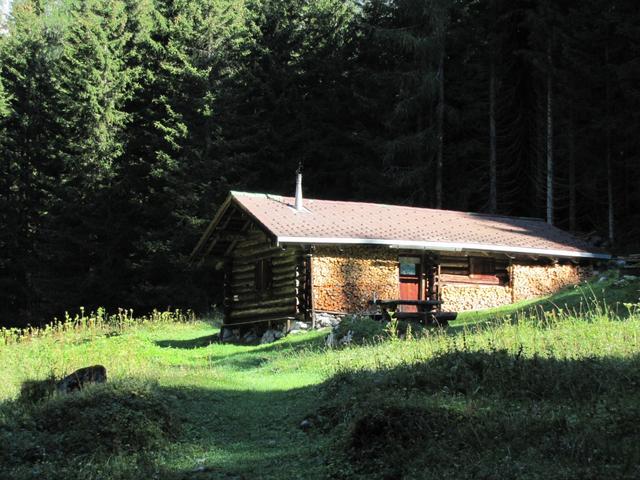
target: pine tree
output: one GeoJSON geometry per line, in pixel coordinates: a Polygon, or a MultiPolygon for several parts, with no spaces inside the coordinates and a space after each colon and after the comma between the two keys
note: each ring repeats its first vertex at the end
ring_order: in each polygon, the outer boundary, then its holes
{"type": "Polygon", "coordinates": [[[36,0],[19,0],[14,3],[7,33],[0,43],[0,60],[2,80],[9,105],[9,115],[3,122],[4,134],[0,141],[0,160],[1,164],[0,193],[2,200],[0,239],[0,284],[4,299],[0,303],[3,317],[19,317],[22,322],[32,320],[31,316],[39,311],[41,294],[34,279],[40,274],[42,252],[38,244],[44,219],[49,214],[49,200],[54,189],[59,188],[59,150],[66,141],[61,135],[60,106],[57,100],[54,76],[54,64],[60,48],[60,28],[45,11],[45,2],[36,0]]]}

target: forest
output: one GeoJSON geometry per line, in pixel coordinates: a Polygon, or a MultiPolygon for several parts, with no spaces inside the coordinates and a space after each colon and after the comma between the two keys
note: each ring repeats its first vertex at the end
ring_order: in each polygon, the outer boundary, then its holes
{"type": "Polygon", "coordinates": [[[620,254],[640,249],[640,136],[636,130],[640,109],[640,11],[635,0],[207,0],[14,0],[0,28],[0,325],[36,324],[79,308],[131,308],[142,313],[153,308],[190,308],[205,312],[219,300],[217,275],[209,268],[189,265],[188,254],[230,189],[292,195],[297,164],[304,164],[304,190],[307,197],[379,202],[543,218],[620,254]]]}

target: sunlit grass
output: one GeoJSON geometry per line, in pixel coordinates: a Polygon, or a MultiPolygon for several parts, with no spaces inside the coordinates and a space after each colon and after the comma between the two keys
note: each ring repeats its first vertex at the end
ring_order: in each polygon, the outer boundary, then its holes
{"type": "MultiPolygon", "coordinates": [[[[127,313],[120,320],[84,315],[43,331],[3,332],[0,343],[0,400],[8,402],[17,397],[22,381],[63,375],[78,368],[96,364],[106,365],[110,380],[123,383],[128,380],[156,382],[165,394],[176,398],[185,427],[181,437],[145,460],[156,478],[188,478],[191,471],[203,465],[215,473],[200,478],[224,478],[228,474],[256,478],[324,478],[329,472],[326,461],[342,436],[341,430],[325,435],[310,435],[299,429],[299,422],[327,401],[325,386],[335,378],[367,372],[389,373],[399,369],[424,366],[434,359],[457,352],[484,353],[499,352],[525,359],[539,358],[566,361],[594,359],[629,361],[640,355],[640,311],[637,304],[638,281],[620,290],[602,282],[565,290],[552,298],[479,313],[465,314],[449,329],[433,329],[416,338],[402,339],[387,336],[384,340],[372,339],[363,345],[331,350],[324,346],[325,331],[291,335],[272,344],[252,346],[218,343],[215,322],[199,320],[182,313],[158,314],[139,321],[127,313]]],[[[70,478],[135,478],[141,461],[130,456],[91,459],[70,478]]],[[[470,403],[456,396],[416,392],[407,405],[435,405],[467,409],[479,404],[489,409],[492,401],[477,399],[470,403]]],[[[31,478],[21,469],[10,474],[17,478],[31,478]]],[[[352,395],[347,388],[345,395],[373,397],[356,389],[352,395]]],[[[63,468],[58,463],[50,468],[63,468]]]]}

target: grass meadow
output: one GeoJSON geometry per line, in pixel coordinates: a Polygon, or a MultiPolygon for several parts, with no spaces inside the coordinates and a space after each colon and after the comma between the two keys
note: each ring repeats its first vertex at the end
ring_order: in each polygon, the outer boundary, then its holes
{"type": "Polygon", "coordinates": [[[640,337],[639,282],[618,283],[613,278],[565,290],[554,297],[485,312],[463,314],[450,328],[429,330],[400,337],[393,328],[370,329],[359,344],[331,350],[323,346],[327,330],[291,335],[269,345],[219,344],[215,319],[202,320],[181,312],[157,313],[141,320],[127,311],[108,317],[103,313],[70,318],[45,330],[21,332],[3,330],[0,334],[0,479],[189,479],[440,478],[531,479],[640,478],[640,337]],[[107,366],[109,382],[70,395],[33,399],[23,387],[24,382],[60,376],[94,363],[107,366]]]}

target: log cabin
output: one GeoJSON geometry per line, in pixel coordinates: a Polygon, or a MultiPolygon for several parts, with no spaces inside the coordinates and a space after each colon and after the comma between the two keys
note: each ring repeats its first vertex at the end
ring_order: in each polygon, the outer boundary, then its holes
{"type": "Polygon", "coordinates": [[[348,314],[367,313],[371,299],[440,300],[443,310],[460,311],[490,308],[552,293],[568,285],[578,283],[591,273],[594,263],[607,260],[610,256],[567,232],[538,219],[358,202],[303,199],[301,174],[298,174],[295,198],[257,193],[231,192],[210,223],[191,254],[192,261],[207,264],[224,273],[224,327],[235,328],[281,325],[303,320],[311,326],[325,326],[348,314]]]}

